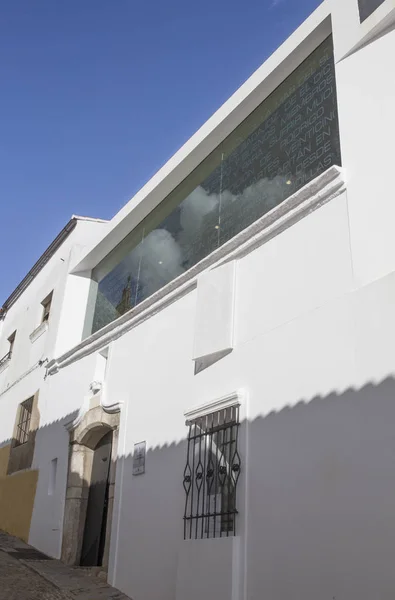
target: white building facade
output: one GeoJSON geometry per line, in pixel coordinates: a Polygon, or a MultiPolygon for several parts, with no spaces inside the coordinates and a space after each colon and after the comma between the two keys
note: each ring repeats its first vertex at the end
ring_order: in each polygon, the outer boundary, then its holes
{"type": "MultiPolygon", "coordinates": [[[[395,0],[326,0],[104,228],[99,238],[70,265],[67,282],[84,288],[82,295],[69,291],[78,302],[76,318],[63,314],[40,388],[40,416],[31,468],[38,472],[28,540],[42,551],[73,564],[104,565],[110,583],[136,600],[248,600],[393,598],[395,577],[392,565],[395,535],[394,338],[395,261],[394,210],[391,187],[392,154],[389,145],[394,126],[395,85],[391,67],[395,50],[395,0]]],[[[9,439],[16,420],[9,403],[2,437],[9,439]]]]}

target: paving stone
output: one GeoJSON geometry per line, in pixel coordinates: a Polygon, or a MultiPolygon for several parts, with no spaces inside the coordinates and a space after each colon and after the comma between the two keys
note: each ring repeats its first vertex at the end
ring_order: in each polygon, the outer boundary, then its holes
{"type": "Polygon", "coordinates": [[[70,600],[70,596],[58,589],[49,582],[30,570],[27,566],[11,556],[6,552],[0,550],[0,600],[70,600]]]}
{"type": "Polygon", "coordinates": [[[103,572],[99,569],[95,568],[90,571],[85,568],[69,567],[60,561],[46,556],[25,543],[0,531],[0,600],[131,600],[127,596],[107,584],[103,579],[103,572]]]}

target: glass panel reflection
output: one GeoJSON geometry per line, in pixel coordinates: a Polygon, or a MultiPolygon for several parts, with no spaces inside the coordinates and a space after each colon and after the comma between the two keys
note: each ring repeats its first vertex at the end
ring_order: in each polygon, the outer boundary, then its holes
{"type": "Polygon", "coordinates": [[[93,271],[93,278],[99,283],[93,322],[93,332],[120,316],[190,268],[332,165],[341,164],[332,40],[331,36],[297,68],[228,138],[119,244],[93,271]]]}

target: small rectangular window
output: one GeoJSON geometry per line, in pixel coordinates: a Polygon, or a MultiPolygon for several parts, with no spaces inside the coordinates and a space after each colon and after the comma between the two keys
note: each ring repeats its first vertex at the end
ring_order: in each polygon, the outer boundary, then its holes
{"type": "Polygon", "coordinates": [[[52,300],[53,292],[53,290],[41,303],[43,307],[43,311],[42,322],[45,322],[49,320],[50,313],[52,300]]]}
{"type": "Polygon", "coordinates": [[[236,505],[236,490],[241,468],[241,462],[238,450],[239,406],[232,406],[216,412],[200,417],[188,422],[189,428],[187,455],[183,484],[186,495],[184,517],[184,539],[199,539],[235,535],[237,510],[236,505]]]}
{"type": "Polygon", "coordinates": [[[25,443],[29,440],[31,418],[33,407],[33,402],[34,398],[32,397],[20,404],[19,411],[18,421],[16,429],[15,440],[15,446],[21,445],[25,443]]]}
{"type": "Polygon", "coordinates": [[[14,331],[8,338],[9,347],[8,350],[4,356],[0,357],[0,367],[1,367],[8,363],[12,355],[15,339],[16,335],[16,331],[14,331]]]}
{"type": "Polygon", "coordinates": [[[9,344],[9,358],[11,358],[14,346],[16,335],[16,330],[9,336],[8,340],[9,344]]]}

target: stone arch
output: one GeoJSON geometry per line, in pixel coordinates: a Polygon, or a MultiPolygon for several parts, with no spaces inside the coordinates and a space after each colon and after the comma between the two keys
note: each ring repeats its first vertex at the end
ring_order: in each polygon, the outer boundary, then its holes
{"type": "Polygon", "coordinates": [[[113,435],[112,443],[111,462],[109,477],[109,489],[107,523],[107,532],[103,560],[103,569],[108,569],[108,564],[113,507],[120,414],[119,412],[109,413],[100,404],[90,408],[66,426],[69,432],[69,449],[68,470],[63,529],[61,560],[70,565],[79,565],[80,561],[88,500],[93,456],[96,446],[106,433],[112,431],[113,435]]]}

